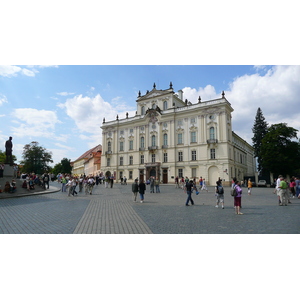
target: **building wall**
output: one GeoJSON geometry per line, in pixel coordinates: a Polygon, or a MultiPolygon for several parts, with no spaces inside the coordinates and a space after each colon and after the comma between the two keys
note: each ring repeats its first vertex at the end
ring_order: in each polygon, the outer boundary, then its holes
{"type": "Polygon", "coordinates": [[[243,175],[254,175],[255,169],[252,147],[231,131],[231,114],[233,110],[229,102],[224,97],[191,105],[181,100],[181,93],[177,96],[172,89],[161,91],[154,89],[151,92],[137,99],[137,113],[134,117],[106,122],[102,123],[102,149],[101,170],[104,174],[108,171],[112,173],[116,172],[117,180],[124,175],[130,180],[130,173],[133,179],[142,177],[145,181],[152,173],[159,177],[161,181],[172,183],[181,170],[183,176],[200,178],[204,177],[209,185],[214,185],[220,176],[228,186],[233,176],[243,179],[243,175]],[[141,149],[140,137],[144,137],[144,148],[141,149]],[[164,145],[164,134],[168,134],[167,145],[164,145]],[[152,147],[152,136],[155,136],[155,147],[152,147]],[[163,111],[164,102],[167,102],[168,108],[163,111]],[[182,141],[178,140],[178,134],[182,134],[182,141]],[[182,162],[179,158],[179,152],[182,152],[182,162]],[[144,155],[144,163],[141,163],[141,155],[144,155]],[[164,152],[168,159],[164,163],[164,152]],[[155,153],[155,164],[151,159],[155,153]],[[196,160],[192,155],[193,150],[196,154],[196,160]],[[124,150],[119,148],[122,141],[124,150]],[[132,149],[130,149],[130,141],[132,141],[132,149]],[[111,142],[111,150],[107,149],[111,142]],[[214,137],[212,134],[212,127],[214,131],[214,137]],[[195,142],[191,139],[195,137],[195,142]],[[122,156],[123,164],[120,159],[122,156]],[[194,131],[194,137],[191,136],[194,131]],[[132,161],[129,160],[132,155],[132,161]],[[110,165],[107,164],[110,159],[110,165]]]}

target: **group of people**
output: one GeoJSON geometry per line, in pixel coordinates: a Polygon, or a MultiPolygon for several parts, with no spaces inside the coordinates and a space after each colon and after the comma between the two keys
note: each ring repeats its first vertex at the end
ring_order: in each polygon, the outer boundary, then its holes
{"type": "Polygon", "coordinates": [[[154,188],[155,186],[155,191],[156,193],[160,193],[160,185],[159,178],[157,177],[155,178],[154,176],[150,176],[150,177],[146,182],[148,186],[149,184],[150,188],[150,193],[154,193],[154,188]]]}
{"type": "Polygon", "coordinates": [[[300,199],[300,181],[299,177],[294,177],[293,175],[288,183],[288,181],[284,176],[280,175],[279,175],[276,181],[276,185],[275,188],[274,193],[276,193],[278,197],[278,202],[280,206],[286,206],[291,203],[290,199],[295,197],[300,199]]]}
{"type": "Polygon", "coordinates": [[[34,190],[35,188],[35,186],[39,186],[43,188],[44,189],[49,189],[49,185],[50,177],[49,173],[45,173],[41,175],[38,175],[33,172],[34,173],[30,173],[22,174],[21,177],[23,179],[22,188],[24,188],[28,190],[34,190]]]}
{"type": "Polygon", "coordinates": [[[16,182],[13,178],[11,182],[7,181],[6,182],[4,186],[4,189],[2,190],[0,185],[0,193],[4,192],[7,193],[14,193],[16,190],[17,189],[16,182]]]}
{"type": "MultiPolygon", "coordinates": [[[[190,182],[190,179],[186,176],[184,179],[184,177],[178,178],[180,177],[176,176],[175,181],[175,186],[176,188],[180,188],[185,189],[185,187],[186,183],[190,182]]],[[[206,190],[208,193],[208,189],[206,183],[205,178],[200,177],[198,182],[199,184],[199,189],[202,190],[206,190]]],[[[197,182],[196,178],[194,178],[192,179],[193,185],[195,185],[196,187],[197,182]]]]}

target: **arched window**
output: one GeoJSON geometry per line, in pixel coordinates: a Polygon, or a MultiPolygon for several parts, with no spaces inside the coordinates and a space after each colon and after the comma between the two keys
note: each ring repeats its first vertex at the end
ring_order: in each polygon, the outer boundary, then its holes
{"type": "Polygon", "coordinates": [[[145,115],[145,107],[143,105],[141,108],[141,115],[145,115]]]}
{"type": "Polygon", "coordinates": [[[107,144],[107,150],[110,151],[111,151],[111,144],[110,140],[107,144]]]}
{"type": "Polygon", "coordinates": [[[140,139],[140,148],[144,148],[145,146],[144,139],[143,135],[140,139]]]}
{"type": "Polygon", "coordinates": [[[156,137],[157,136],[153,135],[152,134],[151,141],[152,146],[156,146],[156,137]]]}
{"type": "Polygon", "coordinates": [[[168,145],[168,135],[165,133],[163,136],[163,145],[166,146],[168,145]]]}
{"type": "Polygon", "coordinates": [[[156,104],[154,102],[152,105],[152,109],[155,109],[156,108],[156,104]]]}
{"type": "Polygon", "coordinates": [[[215,139],[215,131],[214,127],[211,127],[210,130],[210,139],[215,139]]]}
{"type": "Polygon", "coordinates": [[[168,108],[168,103],[169,102],[165,101],[163,103],[163,110],[167,110],[168,108]]]}

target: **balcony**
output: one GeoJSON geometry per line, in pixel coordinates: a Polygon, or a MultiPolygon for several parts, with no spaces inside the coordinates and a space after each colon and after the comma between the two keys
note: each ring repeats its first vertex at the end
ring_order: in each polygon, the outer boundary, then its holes
{"type": "Polygon", "coordinates": [[[168,145],[162,145],[162,149],[167,149],[168,147],[168,145]]]}
{"type": "Polygon", "coordinates": [[[207,144],[217,144],[218,142],[218,140],[216,139],[208,139],[207,142],[207,144]]]}
{"type": "Polygon", "coordinates": [[[105,151],[105,155],[111,155],[112,153],[112,151],[105,151]]]}
{"type": "Polygon", "coordinates": [[[140,151],[145,151],[145,148],[144,147],[140,147],[139,150],[140,151]]]}
{"type": "Polygon", "coordinates": [[[149,145],[148,150],[157,150],[158,148],[158,146],[150,146],[149,145]]]}

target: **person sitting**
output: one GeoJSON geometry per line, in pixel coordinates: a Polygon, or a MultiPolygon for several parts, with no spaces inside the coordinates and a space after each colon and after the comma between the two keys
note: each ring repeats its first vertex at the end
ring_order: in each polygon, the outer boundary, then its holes
{"type": "Polygon", "coordinates": [[[16,191],[16,184],[15,180],[12,180],[11,184],[10,185],[10,192],[13,193],[16,191]]]}
{"type": "Polygon", "coordinates": [[[5,184],[4,191],[5,193],[9,193],[10,191],[10,184],[7,180],[5,184]]]}

